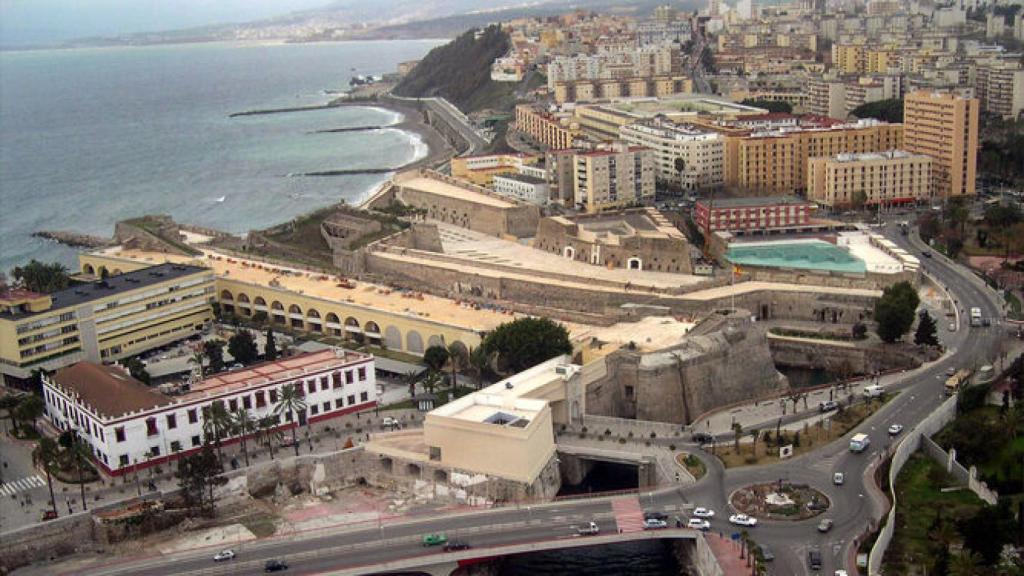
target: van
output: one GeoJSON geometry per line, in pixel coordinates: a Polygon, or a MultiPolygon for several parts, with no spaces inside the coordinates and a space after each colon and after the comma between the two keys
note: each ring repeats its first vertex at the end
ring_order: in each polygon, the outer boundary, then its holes
{"type": "Polygon", "coordinates": [[[852,436],[850,441],[849,448],[851,452],[861,453],[870,445],[870,439],[867,434],[859,433],[852,436]]]}
{"type": "Polygon", "coordinates": [[[816,549],[812,549],[808,551],[807,559],[809,568],[816,571],[821,569],[822,565],[822,558],[820,550],[816,549]]]}
{"type": "Polygon", "coordinates": [[[869,385],[864,388],[862,393],[865,398],[876,398],[881,396],[884,392],[884,388],[879,385],[869,385]]]}

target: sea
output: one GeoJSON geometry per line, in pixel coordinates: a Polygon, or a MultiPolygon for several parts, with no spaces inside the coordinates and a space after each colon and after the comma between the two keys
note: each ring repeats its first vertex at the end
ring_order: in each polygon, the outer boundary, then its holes
{"type": "Polygon", "coordinates": [[[179,221],[239,233],[280,223],[311,210],[343,200],[354,204],[367,196],[388,174],[310,177],[301,174],[342,169],[396,168],[427,155],[427,145],[414,133],[387,127],[403,120],[398,113],[374,107],[355,107],[229,118],[232,112],[317,105],[335,99],[354,75],[377,75],[395,71],[399,62],[420,58],[442,39],[301,44],[210,44],[0,52],[0,272],[35,258],[76,267],[76,250],[30,236],[37,230],[65,230],[109,236],[117,220],[145,214],[169,214],[179,221]],[[386,127],[368,131],[328,133],[320,130],[366,126],[386,127]]]}

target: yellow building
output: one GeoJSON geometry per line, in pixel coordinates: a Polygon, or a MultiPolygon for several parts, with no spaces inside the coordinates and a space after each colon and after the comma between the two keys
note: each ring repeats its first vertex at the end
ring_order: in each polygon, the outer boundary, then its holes
{"type": "Polygon", "coordinates": [[[901,64],[901,56],[899,51],[892,49],[870,49],[866,51],[865,70],[866,73],[881,74],[887,74],[891,68],[900,68],[901,64]]]}
{"type": "Polygon", "coordinates": [[[549,148],[559,149],[572,147],[577,134],[578,128],[572,121],[572,117],[567,115],[556,115],[534,106],[522,104],[516,106],[516,129],[529,135],[540,144],[549,148]]]}
{"type": "Polygon", "coordinates": [[[574,155],[575,170],[574,175],[574,203],[582,207],[589,213],[638,204],[648,200],[654,200],[657,164],[654,150],[636,146],[631,147],[622,142],[617,142],[607,149],[581,152],[574,155]]]}
{"type": "Polygon", "coordinates": [[[642,121],[644,116],[607,106],[597,105],[587,105],[585,106],[577,106],[574,110],[574,117],[583,135],[598,141],[614,140],[620,138],[620,127],[642,121]]]}
{"type": "Polygon", "coordinates": [[[929,155],[934,159],[932,166],[933,193],[935,197],[944,198],[975,194],[975,184],[978,146],[979,102],[973,98],[967,99],[953,94],[918,91],[907,95],[904,101],[904,149],[910,152],[929,155]]]}
{"type": "Polygon", "coordinates": [[[844,74],[855,74],[864,72],[866,68],[866,53],[864,45],[856,44],[834,44],[832,47],[832,60],[834,68],[844,74]]]}
{"type": "Polygon", "coordinates": [[[452,177],[468,181],[479,186],[491,187],[494,175],[513,174],[518,173],[525,166],[535,166],[539,161],[541,157],[524,154],[508,153],[510,154],[500,154],[453,157],[450,164],[452,177]]]}
{"type": "Polygon", "coordinates": [[[810,158],[808,162],[807,198],[819,204],[835,208],[844,208],[853,206],[910,204],[931,200],[931,157],[924,155],[895,150],[880,153],[842,154],[831,157],[810,158]]]}
{"type": "Polygon", "coordinates": [[[766,194],[791,194],[796,191],[802,191],[807,187],[806,171],[809,158],[849,153],[879,152],[901,148],[903,140],[903,126],[870,120],[861,120],[854,124],[840,124],[822,128],[754,133],[740,136],[728,136],[725,148],[725,182],[727,186],[735,186],[766,194]]]}
{"type": "MultiPolygon", "coordinates": [[[[104,268],[113,274],[104,279],[44,295],[21,290],[14,290],[0,294],[0,373],[7,379],[27,379],[36,368],[51,371],[84,360],[99,362],[113,361],[137,354],[195,334],[213,317],[211,303],[214,298],[214,280],[212,271],[199,267],[175,264],[163,264],[155,266],[132,266],[112,264],[104,268]]],[[[89,275],[100,276],[102,268],[88,263],[82,271],[89,275]]]]}

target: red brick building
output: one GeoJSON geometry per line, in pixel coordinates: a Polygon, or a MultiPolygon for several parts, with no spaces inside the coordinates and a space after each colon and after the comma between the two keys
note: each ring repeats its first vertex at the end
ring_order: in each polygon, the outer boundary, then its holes
{"type": "Polygon", "coordinates": [[[815,206],[811,202],[792,196],[779,197],[736,198],[707,200],[701,200],[696,203],[693,214],[694,220],[702,233],[708,231],[710,218],[710,232],[723,231],[748,233],[807,226],[815,206]]]}

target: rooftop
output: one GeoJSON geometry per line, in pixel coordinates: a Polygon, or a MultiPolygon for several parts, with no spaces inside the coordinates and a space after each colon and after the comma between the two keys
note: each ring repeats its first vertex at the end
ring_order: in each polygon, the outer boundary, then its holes
{"type": "Polygon", "coordinates": [[[865,262],[851,255],[849,251],[822,240],[811,239],[805,240],[758,242],[730,245],[726,257],[730,262],[739,266],[750,266],[820,270],[863,275],[866,271],[865,262]]]}
{"type": "Polygon", "coordinates": [[[48,310],[31,311],[21,308],[10,309],[0,313],[0,318],[13,319],[20,319],[63,308],[77,306],[91,301],[145,288],[152,285],[202,272],[203,268],[182,264],[166,263],[110,277],[94,283],[78,285],[50,294],[53,303],[48,310]]]}
{"type": "Polygon", "coordinates": [[[57,371],[50,380],[67,392],[77,395],[81,403],[91,406],[95,414],[108,418],[116,418],[128,413],[151,409],[173,403],[170,398],[136,380],[120,367],[99,364],[83,361],[57,371]]]}
{"type": "Polygon", "coordinates": [[[878,152],[854,153],[844,153],[836,155],[831,160],[837,162],[857,162],[880,161],[911,158],[930,158],[926,155],[913,153],[901,150],[888,150],[890,151],[878,152]]]}
{"type": "Polygon", "coordinates": [[[813,205],[812,203],[796,196],[768,196],[766,197],[726,198],[717,198],[709,201],[702,199],[697,201],[697,205],[705,205],[710,201],[713,208],[717,209],[740,208],[747,207],[799,205],[813,205]]]}
{"type": "Polygon", "coordinates": [[[516,181],[529,184],[545,184],[547,180],[524,174],[509,173],[511,174],[499,174],[494,176],[495,179],[503,179],[516,181]]]}
{"type": "Polygon", "coordinates": [[[459,186],[433,178],[421,176],[399,182],[400,187],[413,189],[428,193],[499,208],[511,208],[516,207],[514,203],[499,198],[478,192],[472,188],[459,186]]]}

